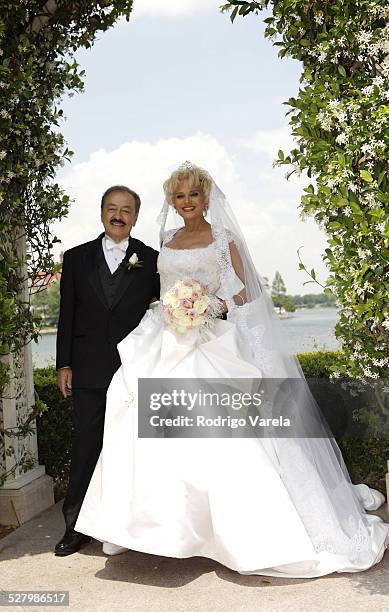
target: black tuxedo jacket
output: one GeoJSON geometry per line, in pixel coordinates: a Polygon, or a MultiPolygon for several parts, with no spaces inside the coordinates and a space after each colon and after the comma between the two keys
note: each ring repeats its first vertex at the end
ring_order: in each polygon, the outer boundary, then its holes
{"type": "Polygon", "coordinates": [[[157,262],[158,252],[131,236],[123,264],[125,266],[132,254],[136,253],[142,267],[125,269],[110,308],[106,300],[101,283],[97,264],[99,251],[102,247],[103,232],[97,239],[72,248],[64,253],[60,286],[61,297],[57,336],[57,351],[56,368],[71,366],[73,373],[73,388],[101,388],[108,387],[113,375],[120,365],[120,359],[116,345],[138,325],[153,298],[159,299],[159,276],[157,272],[157,262]]]}

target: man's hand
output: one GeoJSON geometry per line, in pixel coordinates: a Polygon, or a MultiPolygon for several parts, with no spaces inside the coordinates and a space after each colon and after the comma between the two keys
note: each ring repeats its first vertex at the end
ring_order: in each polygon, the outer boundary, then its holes
{"type": "Polygon", "coordinates": [[[68,398],[71,394],[72,384],[72,370],[69,366],[65,368],[60,368],[57,372],[57,383],[60,390],[64,398],[68,398]]]}

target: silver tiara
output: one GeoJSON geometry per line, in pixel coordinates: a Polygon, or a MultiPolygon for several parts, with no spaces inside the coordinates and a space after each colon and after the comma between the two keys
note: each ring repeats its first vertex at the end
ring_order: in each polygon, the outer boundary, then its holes
{"type": "Polygon", "coordinates": [[[193,170],[198,167],[190,162],[190,161],[187,160],[181,164],[178,169],[178,170],[182,171],[183,170],[193,170]]]}
{"type": "Polygon", "coordinates": [[[212,178],[210,174],[204,168],[200,168],[200,167],[187,160],[181,164],[178,169],[178,171],[185,171],[201,170],[212,182],[212,178]]]}

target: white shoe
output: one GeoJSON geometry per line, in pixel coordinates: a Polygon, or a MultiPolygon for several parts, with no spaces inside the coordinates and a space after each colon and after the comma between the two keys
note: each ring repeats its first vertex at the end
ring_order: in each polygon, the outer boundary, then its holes
{"type": "Polygon", "coordinates": [[[108,542],[104,542],[103,545],[102,549],[103,553],[104,553],[110,556],[117,555],[125,552],[129,550],[129,549],[108,542]]]}

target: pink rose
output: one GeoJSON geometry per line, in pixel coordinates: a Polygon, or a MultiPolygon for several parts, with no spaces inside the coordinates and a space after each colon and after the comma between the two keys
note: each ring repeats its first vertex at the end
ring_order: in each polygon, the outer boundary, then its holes
{"type": "Polygon", "coordinates": [[[181,299],[181,306],[186,309],[191,309],[192,307],[192,303],[190,299],[186,298],[185,297],[182,301],[181,299]]]}

